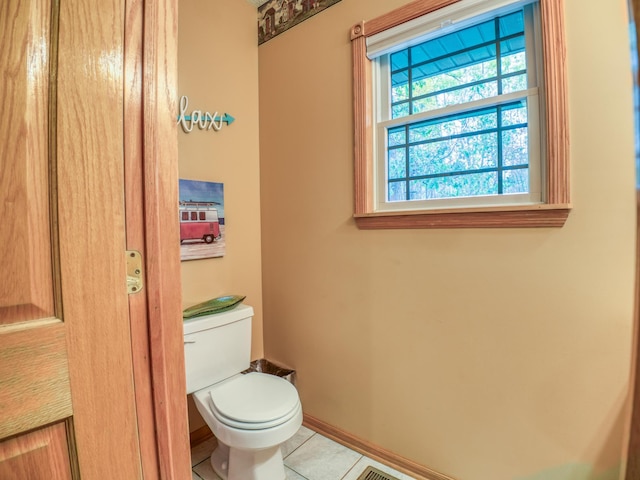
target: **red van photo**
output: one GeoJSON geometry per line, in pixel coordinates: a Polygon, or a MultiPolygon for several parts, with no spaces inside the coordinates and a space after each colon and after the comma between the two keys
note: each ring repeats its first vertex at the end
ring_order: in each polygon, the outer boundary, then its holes
{"type": "Polygon", "coordinates": [[[218,213],[214,203],[204,202],[194,202],[182,201],[179,205],[180,227],[180,242],[187,240],[201,240],[207,243],[211,243],[221,238],[220,226],[219,222],[218,213]]]}

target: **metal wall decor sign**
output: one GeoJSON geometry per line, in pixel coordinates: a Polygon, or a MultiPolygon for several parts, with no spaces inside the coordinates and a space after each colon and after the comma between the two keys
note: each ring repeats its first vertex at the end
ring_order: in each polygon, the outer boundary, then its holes
{"type": "Polygon", "coordinates": [[[189,114],[187,113],[188,105],[188,96],[182,96],[180,100],[180,112],[177,118],[177,124],[181,125],[184,132],[187,133],[191,132],[196,125],[201,130],[212,130],[217,131],[221,130],[224,124],[229,125],[236,119],[227,113],[220,115],[216,112],[212,113],[199,110],[194,110],[189,114]]]}
{"type": "Polygon", "coordinates": [[[258,8],[258,43],[259,45],[267,41],[294,26],[302,22],[325,9],[339,2],[341,0],[269,0],[258,8]]]}

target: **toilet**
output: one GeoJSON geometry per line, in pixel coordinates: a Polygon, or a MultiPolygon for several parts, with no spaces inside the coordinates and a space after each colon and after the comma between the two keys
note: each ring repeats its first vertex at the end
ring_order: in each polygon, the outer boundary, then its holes
{"type": "Polygon", "coordinates": [[[218,441],[218,446],[211,455],[211,463],[215,473],[224,480],[285,480],[285,474],[280,445],[294,435],[302,425],[302,408],[297,391],[291,383],[277,376],[255,372],[242,374],[250,365],[252,307],[242,304],[225,312],[184,320],[184,338],[187,393],[192,393],[196,407],[218,441]]]}

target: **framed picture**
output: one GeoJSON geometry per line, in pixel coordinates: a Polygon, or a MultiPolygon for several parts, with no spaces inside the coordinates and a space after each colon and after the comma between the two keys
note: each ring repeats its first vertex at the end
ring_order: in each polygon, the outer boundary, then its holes
{"type": "Polygon", "coordinates": [[[305,20],[340,1],[341,0],[270,0],[258,8],[258,45],[263,43],[305,20]]]}
{"type": "Polygon", "coordinates": [[[189,260],[218,257],[224,256],[226,247],[225,236],[224,185],[220,183],[179,179],[179,211],[181,260],[189,260]]]}

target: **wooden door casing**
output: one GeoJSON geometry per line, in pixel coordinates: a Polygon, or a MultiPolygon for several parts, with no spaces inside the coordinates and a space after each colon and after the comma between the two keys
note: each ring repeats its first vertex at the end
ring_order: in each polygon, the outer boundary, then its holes
{"type": "Polygon", "coordinates": [[[177,0],[148,1],[142,0],[127,0],[125,43],[125,143],[126,211],[127,249],[141,252],[145,265],[144,289],[141,293],[130,297],[131,333],[142,466],[145,480],[164,479],[187,479],[191,477],[187,416],[182,326],[179,243],[179,231],[175,216],[178,200],[178,171],[177,126],[174,120],[177,110],[177,0]]]}
{"type": "Polygon", "coordinates": [[[178,203],[178,150],[176,117],[177,113],[177,55],[178,1],[173,0],[144,1],[144,50],[142,59],[143,161],[143,189],[146,287],[146,296],[148,307],[148,332],[158,456],[160,478],[178,480],[191,478],[182,318],[182,308],[180,276],[179,227],[175,214],[178,203]]]}

